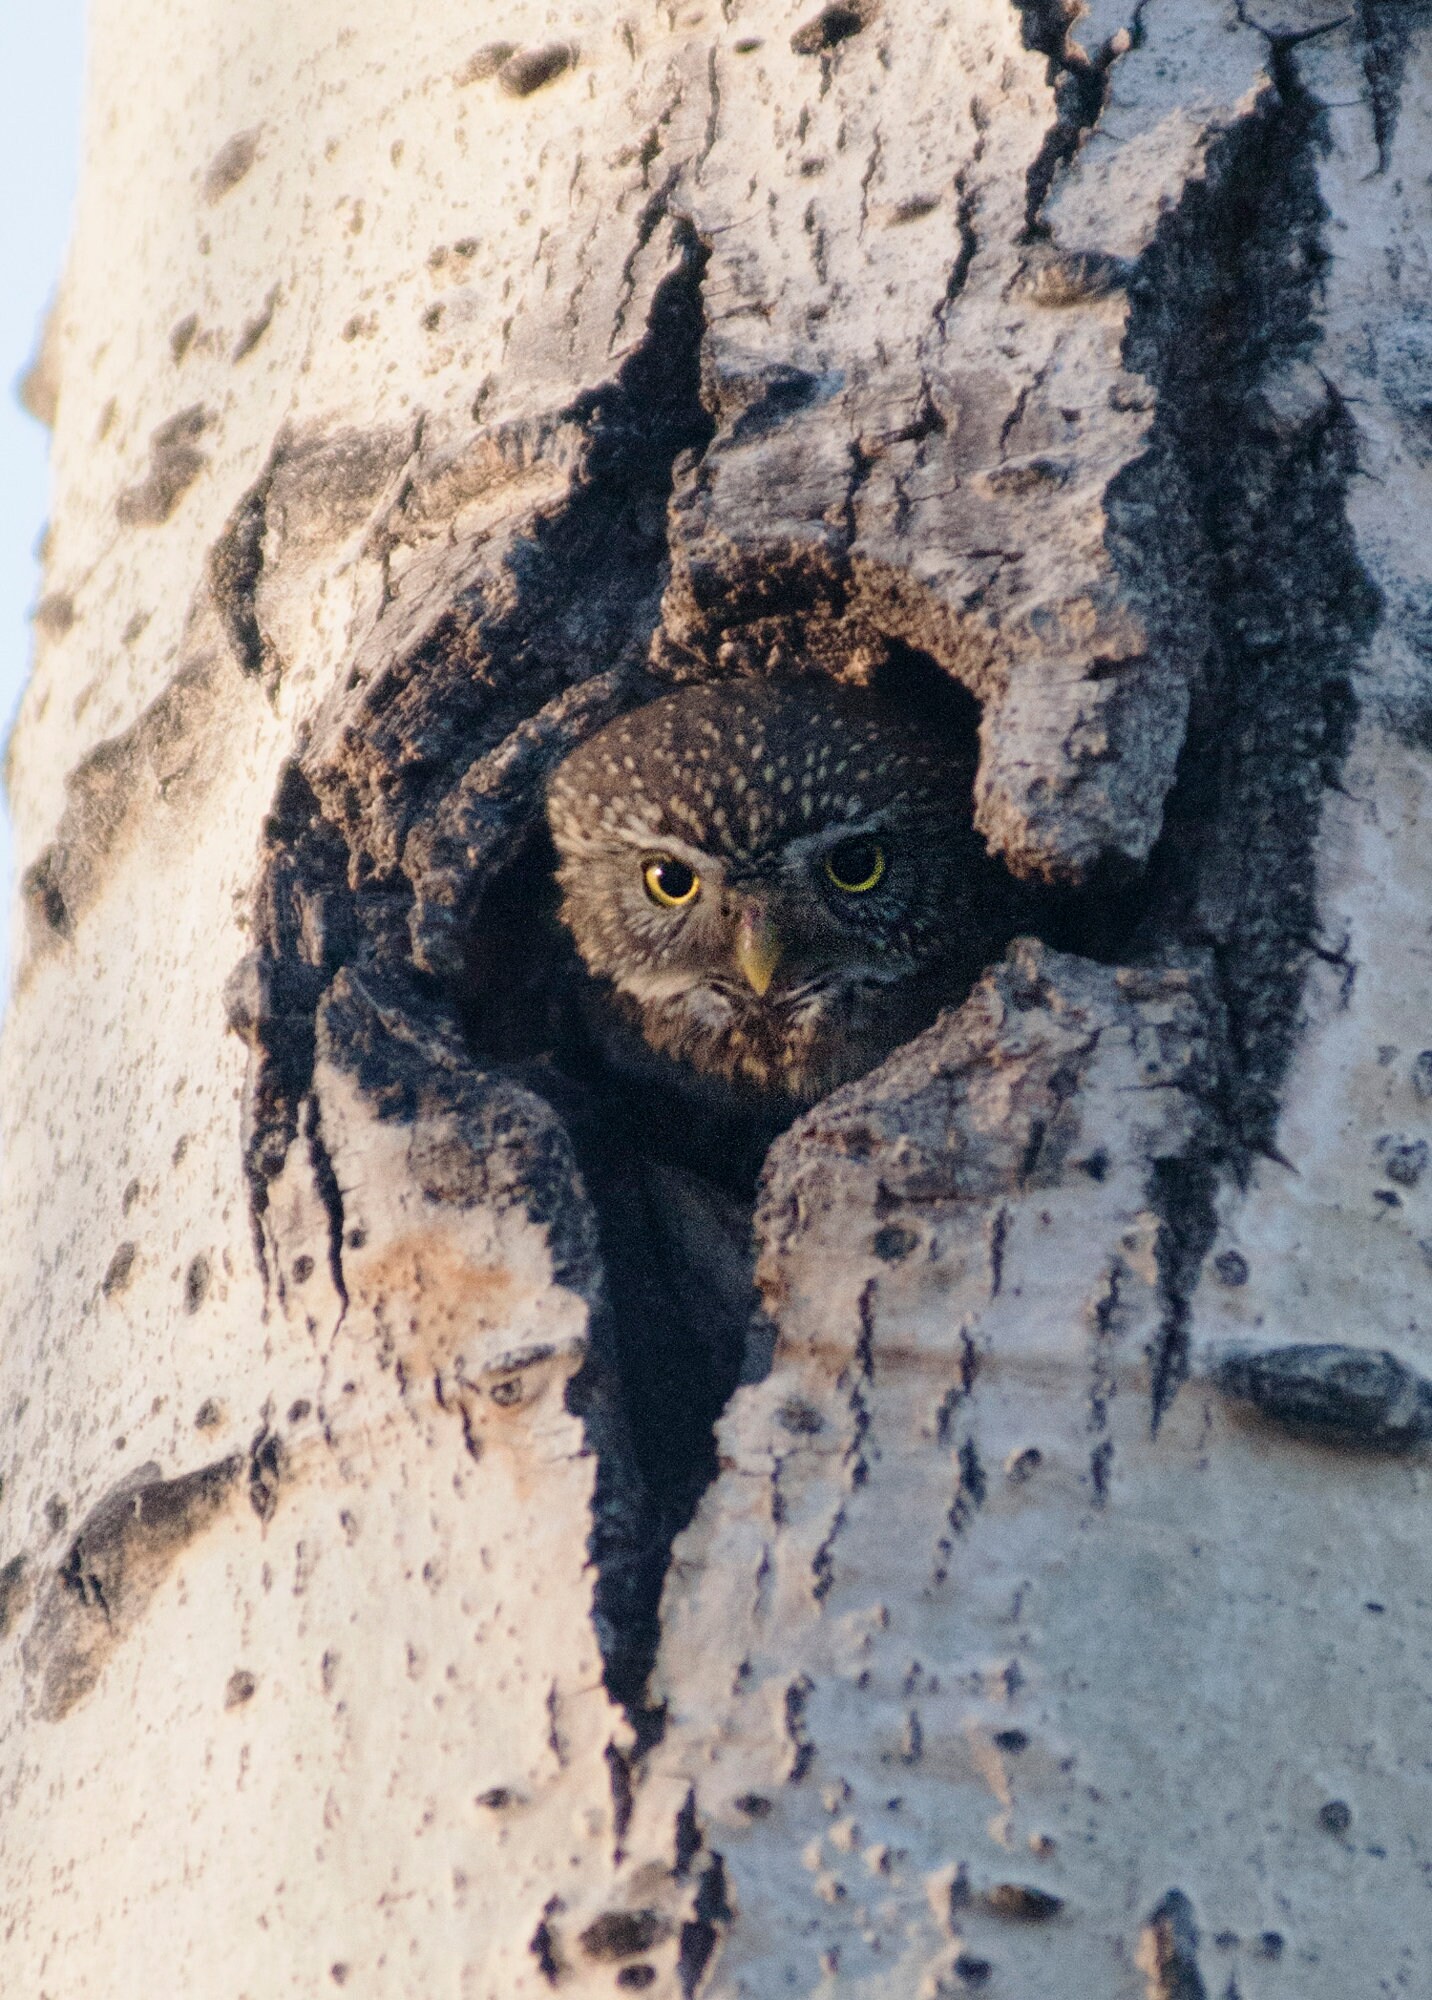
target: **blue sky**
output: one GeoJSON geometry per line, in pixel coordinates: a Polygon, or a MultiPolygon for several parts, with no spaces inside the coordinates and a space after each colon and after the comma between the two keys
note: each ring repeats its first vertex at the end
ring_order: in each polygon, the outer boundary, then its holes
{"type": "MultiPolygon", "coordinates": [[[[36,546],[48,509],[47,434],[19,406],[15,386],[34,350],[38,329],[62,265],[77,172],[82,71],[84,7],[79,0],[0,0],[0,186],[6,193],[0,205],[0,475],[0,716],[8,730],[28,668],[31,637],[28,614],[37,594],[36,546]]],[[[7,821],[0,830],[0,867],[4,882],[3,929],[9,930],[11,847],[7,821]]]]}

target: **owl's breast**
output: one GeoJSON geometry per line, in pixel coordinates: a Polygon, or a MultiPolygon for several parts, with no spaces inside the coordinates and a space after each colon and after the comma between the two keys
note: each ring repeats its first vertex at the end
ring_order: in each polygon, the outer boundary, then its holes
{"type": "Polygon", "coordinates": [[[655,1056],[672,1066],[677,1087],[685,1083],[709,1101],[712,1085],[722,1086],[747,1102],[779,1100],[797,1110],[867,1071],[932,1018],[934,1010],[914,980],[892,983],[846,980],[763,997],[734,986],[698,982],[658,1000],[641,1000],[605,985],[601,1011],[610,1024],[603,1036],[609,1053],[629,1072],[655,1056]]]}

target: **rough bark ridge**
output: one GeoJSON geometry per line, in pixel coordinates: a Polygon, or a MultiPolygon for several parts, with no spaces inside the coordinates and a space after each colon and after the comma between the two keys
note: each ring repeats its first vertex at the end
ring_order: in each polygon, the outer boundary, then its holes
{"type": "MultiPolygon", "coordinates": [[[[59,386],[51,616],[12,764],[31,936],[5,1052],[13,1432],[0,1612],[10,1674],[0,1864],[19,1985],[116,1996],[213,1982],[251,1991],[805,1993],[1305,1996],[1426,1982],[1418,1608],[1391,1632],[1432,1422],[1426,1327],[1425,869],[1412,851],[1432,738],[1424,548],[1428,286],[1413,199],[1432,53],[1423,9],[1146,5],[727,5],[645,23],[508,6],[482,46],[427,18],[404,47],[321,7],[292,26],[283,106],[250,25],[172,22],[214,126],[203,149],[178,92],[146,132],[130,42],[100,19],[91,190],[47,363],[59,386]],[[977,825],[1045,934],[1018,941],[960,1009],[776,1142],[754,1206],[759,1312],[713,1333],[695,1285],[632,1289],[630,1240],[656,1228],[652,1195],[552,1049],[555,974],[525,942],[543,885],[542,784],[567,747],[676,680],[802,668],[978,706],[977,825]],[[139,1753],[112,1747],[131,1710],[174,1739],[165,1817],[116,1837],[139,1753]],[[119,233],[98,189],[140,173],[172,236],[119,233]],[[86,331],[129,258],[145,291],[109,349],[86,331]],[[98,1881],[99,1958],[51,1887],[70,1868],[98,1881]],[[42,1131],[65,1198],[32,1171],[42,1131]],[[190,1826],[181,1890],[166,1828],[190,1826]]],[[[671,1232],[711,1244],[717,1195],[684,1190],[671,1232]]]]}

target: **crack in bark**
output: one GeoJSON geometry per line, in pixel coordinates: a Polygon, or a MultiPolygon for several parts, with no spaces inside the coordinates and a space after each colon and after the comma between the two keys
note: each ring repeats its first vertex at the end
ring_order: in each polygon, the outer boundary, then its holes
{"type": "MultiPolygon", "coordinates": [[[[387,656],[371,677],[355,669],[339,696],[346,723],[304,766],[290,766],[266,829],[270,852],[256,927],[258,948],[230,983],[230,1020],[254,1051],[246,1090],[245,1155],[256,1248],[266,1283],[271,1258],[264,1246],[269,1187],[298,1139],[307,1139],[314,1178],[329,1217],[330,1263],[342,1298],[343,1199],[321,1141],[311,1092],[318,1007],[343,968],[359,965],[384,1017],[414,1027],[410,1052],[375,1044],[371,1005],[354,990],[330,1021],[341,1059],[354,1034],[359,1080],[372,1088],[378,1115],[412,1117],[428,1022],[445,1034],[443,1003],[407,967],[412,896],[401,861],[412,826],[483,750],[503,745],[562,676],[581,675],[590,656],[644,652],[664,579],[663,511],[675,459],[710,433],[697,396],[702,250],[686,229],[681,268],[657,291],[646,335],[611,383],[581,399],[537,436],[512,441],[514,467],[543,450],[545,435],[577,427],[585,454],[564,511],[535,521],[513,572],[518,602],[483,628],[488,660],[475,667],[473,609],[463,601],[411,658],[387,656]],[[361,759],[370,753],[384,783],[370,791],[361,759]],[[573,651],[574,617],[590,643],[573,651]]],[[[638,1708],[655,1640],[655,1608],[680,1505],[658,1507],[631,1463],[630,1427],[616,1387],[593,1379],[571,1392],[600,1465],[593,1541],[598,1635],[611,1684],[638,1708]]],[[[430,479],[417,462],[377,538],[379,554],[421,530],[430,479]]],[[[505,811],[519,821],[562,739],[556,736],[509,794],[505,811]]],[[[500,777],[479,831],[506,838],[500,777]]],[[[466,827],[459,867],[469,888],[484,886],[466,827]]],[[[617,1367],[607,1336],[597,1329],[598,1373],[617,1367]]],[[[556,1202],[569,1221],[586,1212],[584,1196],[556,1202]]],[[[647,209],[642,232],[658,228],[664,196],[647,209]]],[[[258,539],[256,500],[245,518],[251,550],[258,539]]],[[[689,1482],[701,1454],[681,1452],[689,1482]]],[[[555,1217],[558,1266],[567,1226],[555,1217]]]]}
{"type": "MultiPolygon", "coordinates": [[[[1004,1259],[1010,1219],[1008,1209],[1002,1205],[996,1212],[990,1225],[989,1246],[990,1276],[990,1295],[991,1302],[998,1297],[1002,1288],[1004,1259]]],[[[968,1335],[963,1337],[968,1343],[968,1335]]]]}
{"type": "Polygon", "coordinates": [[[528,1950],[536,1960],[539,1972],[549,1985],[554,1987],[559,1983],[563,1968],[557,1953],[555,1936],[550,1919],[564,1908],[561,1897],[553,1895],[548,1901],[528,1943],[528,1950]]]}
{"type": "Polygon", "coordinates": [[[825,231],[817,218],[816,202],[813,197],[808,203],[803,215],[802,224],[804,233],[810,238],[810,251],[813,269],[818,283],[824,288],[828,284],[829,278],[825,231]]]}
{"type": "Polygon", "coordinates": [[[1122,1285],[1127,1267],[1117,1257],[1109,1267],[1105,1288],[1094,1303],[1094,1336],[1089,1355],[1088,1429],[1100,1439],[1091,1452],[1090,1471],[1096,1504],[1102,1504],[1107,1495],[1109,1471],[1114,1451],[1112,1441],[1102,1435],[1108,1430],[1109,1406],[1116,1392],[1117,1382],[1112,1347],[1117,1337],[1122,1285]]]}
{"type": "Polygon", "coordinates": [[[677,1880],[685,1879],[690,1873],[692,1866],[704,1843],[698,1822],[694,1789],[689,1789],[676,1816],[673,1831],[673,1858],[672,1873],[677,1880]]]}
{"type": "Polygon", "coordinates": [[[1425,0],[1357,0],[1357,17],[1364,45],[1363,68],[1369,90],[1379,174],[1387,172],[1400,110],[1407,51],[1413,30],[1427,21],[1430,11],[1425,0]]]}
{"type": "Polygon", "coordinates": [[[623,262],[620,288],[613,316],[613,330],[608,342],[608,353],[614,352],[625,328],[627,311],[635,290],[635,273],[637,261],[648,246],[661,222],[671,216],[671,197],[679,178],[679,169],[673,168],[643,206],[638,216],[634,242],[623,262]]]}
{"type": "Polygon", "coordinates": [[[720,1853],[713,1853],[698,1882],[691,1919],[681,1927],[677,1972],[683,2000],[693,2000],[709,1967],[723,1932],[735,1918],[727,1890],[724,1860],[720,1853]]]}
{"type": "Polygon", "coordinates": [[[266,1525],[276,1512],[278,1493],[283,1474],[283,1448],[281,1439],[265,1417],[249,1448],[246,1473],[248,1496],[251,1508],[260,1522],[266,1525]]]}
{"type": "Polygon", "coordinates": [[[957,1379],[945,1392],[937,1409],[935,1424],[935,1441],[942,1447],[949,1447],[955,1412],[968,1398],[972,1392],[979,1370],[978,1354],[967,1327],[961,1326],[959,1334],[959,1373],[957,1379]]]}
{"type": "Polygon", "coordinates": [[[935,318],[942,337],[946,332],[949,312],[964,289],[980,245],[974,222],[978,207],[977,194],[971,185],[968,169],[962,168],[955,176],[954,186],[956,195],[956,225],[960,247],[950,269],[942,299],[935,309],[935,318]]]}
{"type": "MultiPolygon", "coordinates": [[[[958,1539],[966,1533],[975,1514],[982,1508],[988,1493],[988,1479],[975,1441],[972,1436],[964,1439],[958,1448],[957,1459],[959,1471],[956,1489],[946,1516],[951,1535],[958,1539]]],[[[942,1554],[954,1545],[941,1542],[942,1554]]]]}
{"type": "Polygon", "coordinates": [[[1207,2000],[1207,1990],[1198,1966],[1198,1934],[1191,1902],[1183,1891],[1172,1887],[1149,1915],[1141,1935],[1137,1963],[1148,1979],[1148,2000],[1207,2000]]]}
{"type": "Polygon", "coordinates": [[[568,1761],[566,1747],[559,1731],[560,1695],[556,1680],[550,1682],[545,1701],[545,1709],[547,1720],[547,1746],[559,1768],[565,1768],[568,1761]]]}
{"type": "Polygon", "coordinates": [[[805,1724],[805,1715],[810,1695],[815,1691],[815,1682],[807,1675],[801,1672],[786,1685],[783,1703],[784,1732],[790,1749],[786,1780],[790,1783],[798,1783],[805,1777],[817,1752],[805,1724]]]}
{"type": "Polygon", "coordinates": [[[713,46],[708,54],[707,66],[708,110],[704,131],[702,146],[695,159],[693,171],[698,178],[715,145],[719,132],[721,105],[721,92],[716,48],[713,46]]]}
{"type": "Polygon", "coordinates": [[[857,235],[863,237],[868,223],[869,207],[869,190],[879,169],[883,155],[883,137],[878,121],[873,127],[871,149],[860,182],[860,202],[857,235]]]}
{"type": "Polygon", "coordinates": [[[1074,158],[1087,133],[1097,124],[1107,100],[1112,63],[1136,45],[1141,30],[1140,11],[1136,8],[1130,29],[1117,32],[1092,59],[1071,40],[1071,31],[1081,9],[1070,0],[1013,0],[1021,16],[1024,45],[1048,57],[1048,80],[1055,93],[1056,116],[1026,174],[1025,241],[1035,241],[1050,234],[1041,212],[1059,169],[1074,158]]]}
{"type": "Polygon", "coordinates": [[[277,660],[262,631],[257,614],[257,592],[262,577],[268,505],[277,459],[277,447],[256,484],[243,496],[208,556],[208,582],[222,623],[242,672],[264,679],[271,699],[277,690],[277,660]]]}
{"type": "MultiPolygon", "coordinates": [[[[849,1380],[847,1406],[851,1420],[851,1436],[843,1457],[851,1490],[858,1490],[867,1481],[869,1465],[864,1448],[872,1420],[867,1390],[873,1381],[873,1306],[878,1280],[870,1279],[862,1289],[857,1306],[859,1332],[854,1349],[854,1371],[849,1380]]],[[[834,1546],[847,1522],[847,1511],[843,1501],[837,1508],[830,1525],[812,1560],[813,1598],[822,1604],[834,1583],[834,1546]]]]}
{"type": "Polygon", "coordinates": [[[634,1800],[630,1761],[615,1742],[609,1740],[604,1749],[603,1755],[607,1770],[612,1809],[613,1839],[613,1867],[619,1866],[623,1858],[623,1843],[631,1822],[634,1800]]]}
{"type": "Polygon", "coordinates": [[[330,1274],[340,1301],[339,1319],[334,1328],[335,1333],[347,1311],[349,1302],[343,1267],[345,1220],[343,1194],[321,1133],[321,1112],[317,1097],[311,1092],[306,1099],[303,1126],[314,1184],[328,1220],[328,1249],[330,1274]]]}

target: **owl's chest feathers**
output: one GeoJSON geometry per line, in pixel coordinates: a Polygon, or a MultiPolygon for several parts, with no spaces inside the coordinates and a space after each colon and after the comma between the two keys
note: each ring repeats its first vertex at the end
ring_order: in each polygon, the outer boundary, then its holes
{"type": "Polygon", "coordinates": [[[704,1076],[763,1096],[775,1091],[807,1104],[869,1069],[911,1032],[908,981],[897,986],[871,979],[832,982],[763,1001],[733,989],[697,981],[676,991],[638,996],[608,987],[606,1001],[628,1032],[640,1037],[647,1047],[704,1076]]]}

